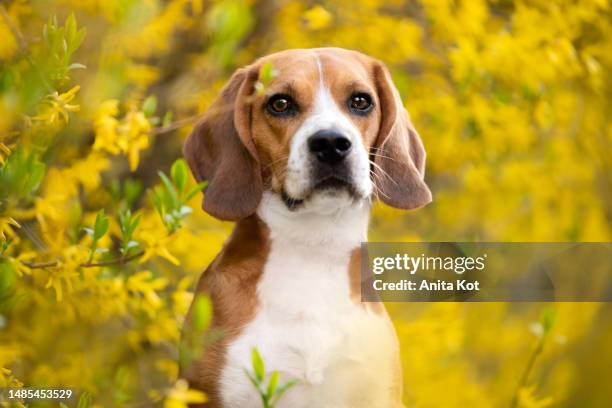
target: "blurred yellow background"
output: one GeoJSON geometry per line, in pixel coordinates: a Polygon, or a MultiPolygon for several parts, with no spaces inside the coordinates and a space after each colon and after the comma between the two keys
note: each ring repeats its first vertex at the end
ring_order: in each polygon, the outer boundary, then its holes
{"type": "MultiPolygon", "coordinates": [[[[233,70],[273,51],[289,48],[336,46],[359,50],[385,61],[428,151],[427,178],[435,201],[423,210],[407,213],[376,205],[369,234],[371,241],[610,241],[612,216],[611,139],[612,6],[608,0],[492,0],[352,1],[50,0],[0,1],[0,386],[71,387],[88,393],[81,406],[181,406],[198,397],[176,381],[180,330],[195,280],[221,246],[232,225],[212,219],[200,210],[200,196],[190,197],[182,163],[170,169],[195,118],[206,109],[233,70]],[[159,170],[168,175],[167,183],[160,179],[159,170]]],[[[608,407],[611,401],[610,380],[612,325],[609,303],[506,304],[400,303],[388,305],[401,340],[405,395],[408,407],[608,407]]]]}

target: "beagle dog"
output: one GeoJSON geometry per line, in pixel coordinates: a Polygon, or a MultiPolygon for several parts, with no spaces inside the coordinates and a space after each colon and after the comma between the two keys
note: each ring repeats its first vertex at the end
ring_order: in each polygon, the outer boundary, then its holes
{"type": "Polygon", "coordinates": [[[278,370],[281,384],[294,378],[299,381],[278,400],[276,408],[402,408],[402,384],[397,336],[382,304],[360,302],[360,243],[366,241],[370,207],[374,196],[395,208],[415,209],[431,202],[431,193],[424,181],[425,155],[423,144],[411,123],[386,67],[379,61],[358,52],[335,48],[288,50],[269,55],[235,72],[218,97],[187,139],[183,152],[197,181],[207,180],[202,209],[219,219],[237,222],[222,251],[199,279],[196,292],[208,294],[213,305],[212,327],[222,334],[205,348],[201,357],[180,371],[192,388],[203,390],[208,396],[206,407],[241,408],[262,407],[258,394],[244,371],[251,369],[251,350],[256,347],[264,360],[267,374],[278,370]],[[259,77],[265,64],[276,73],[263,85],[259,77]]]}

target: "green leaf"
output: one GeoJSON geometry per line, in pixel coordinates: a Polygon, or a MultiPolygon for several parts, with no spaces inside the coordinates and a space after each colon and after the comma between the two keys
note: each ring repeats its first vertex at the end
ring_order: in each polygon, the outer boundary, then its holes
{"type": "Polygon", "coordinates": [[[212,305],[210,300],[208,297],[201,295],[197,295],[193,305],[193,313],[192,315],[193,327],[196,332],[201,333],[207,329],[210,323],[212,316],[212,305]]]}
{"type": "Polygon", "coordinates": [[[11,263],[7,262],[0,261],[0,297],[6,292],[11,289],[15,280],[15,268],[11,263]]]}
{"type": "Polygon", "coordinates": [[[179,192],[181,193],[184,191],[188,178],[188,170],[186,162],[182,158],[174,162],[171,169],[171,176],[174,183],[177,187],[179,192]]]}
{"type": "Polygon", "coordinates": [[[143,103],[142,108],[142,110],[146,117],[151,117],[155,112],[157,105],[157,99],[155,96],[151,95],[151,96],[147,97],[143,103]]]}
{"type": "Polygon", "coordinates": [[[108,218],[104,209],[101,209],[98,213],[95,221],[93,231],[94,231],[93,240],[97,241],[107,233],[109,227],[109,223],[108,218]]]}
{"type": "Polygon", "coordinates": [[[271,80],[275,78],[278,75],[278,71],[274,69],[271,63],[267,62],[268,63],[263,64],[259,72],[259,80],[264,86],[268,85],[271,80]]]}
{"type": "Polygon", "coordinates": [[[128,231],[128,227],[130,223],[132,215],[131,214],[131,210],[127,209],[119,214],[119,223],[122,234],[125,230],[126,232],[128,231]]]}
{"type": "Polygon", "coordinates": [[[91,406],[92,398],[91,394],[89,392],[85,391],[81,394],[81,395],[77,404],[77,408],[88,408],[91,406]]]}
{"type": "Polygon", "coordinates": [[[30,171],[30,178],[28,188],[28,190],[32,192],[37,189],[42,181],[47,166],[43,163],[37,162],[32,164],[30,171]]]}
{"type": "Polygon", "coordinates": [[[84,69],[88,68],[83,64],[77,63],[73,63],[69,65],[67,69],[69,70],[80,69],[84,69]]]}
{"type": "Polygon", "coordinates": [[[277,389],[276,393],[273,399],[273,402],[275,402],[282,397],[282,395],[292,387],[299,383],[299,379],[294,379],[289,381],[277,389]]]}
{"type": "Polygon", "coordinates": [[[78,30],[73,41],[72,48],[73,52],[77,50],[82,44],[85,37],[87,31],[85,27],[82,27],[82,28],[78,30]]]}
{"type": "Polygon", "coordinates": [[[171,125],[173,117],[173,112],[171,111],[167,111],[164,115],[162,122],[162,127],[167,127],[171,125]]]}
{"type": "Polygon", "coordinates": [[[279,379],[279,375],[278,371],[274,371],[271,375],[269,381],[267,391],[267,395],[270,397],[274,395],[277,387],[279,379]]]}
{"type": "Polygon", "coordinates": [[[76,36],[77,28],[76,20],[74,14],[75,13],[71,13],[66,20],[65,25],[65,33],[68,44],[72,44],[76,36]]]}
{"type": "Polygon", "coordinates": [[[197,184],[187,192],[184,198],[184,202],[188,202],[189,201],[198,193],[204,188],[205,188],[208,183],[206,181],[197,184]]]}
{"type": "Polygon", "coordinates": [[[255,83],[255,90],[257,95],[264,95],[265,91],[265,86],[259,81],[255,83]]]}
{"type": "Polygon", "coordinates": [[[16,293],[15,287],[16,275],[15,266],[10,262],[5,262],[0,259],[0,312],[5,312],[11,309],[14,305],[17,298],[15,297],[16,293]]]}
{"type": "Polygon", "coordinates": [[[9,239],[5,241],[0,240],[0,257],[4,255],[10,246],[12,242],[13,241],[9,239]]]}
{"type": "Polygon", "coordinates": [[[47,44],[49,44],[49,26],[48,24],[44,24],[43,26],[43,30],[42,34],[44,42],[47,44]]]}
{"type": "Polygon", "coordinates": [[[163,217],[164,209],[162,203],[162,202],[158,189],[152,189],[148,191],[148,194],[153,203],[154,207],[158,213],[159,215],[163,217]]]}
{"type": "Polygon", "coordinates": [[[544,335],[550,332],[554,326],[556,319],[556,313],[554,309],[551,308],[547,308],[543,310],[541,317],[541,323],[544,331],[544,335]]]}
{"type": "Polygon", "coordinates": [[[263,393],[261,389],[257,379],[247,370],[244,370],[246,374],[250,381],[257,390],[260,395],[262,398],[263,400],[263,393]]]}
{"type": "Polygon", "coordinates": [[[178,194],[173,184],[167,176],[163,172],[159,172],[159,175],[165,188],[166,193],[169,195],[168,200],[168,207],[172,209],[174,208],[178,208],[180,204],[180,201],[178,197],[178,194]]]}
{"type": "Polygon", "coordinates": [[[265,368],[264,363],[256,347],[255,349],[255,346],[252,350],[252,364],[253,368],[256,378],[260,384],[262,382],[265,376],[265,368]]]}
{"type": "Polygon", "coordinates": [[[15,201],[25,198],[29,198],[37,190],[45,175],[46,165],[40,161],[37,153],[26,151],[24,147],[20,146],[12,152],[3,166],[0,166],[0,210],[2,210],[2,202],[9,198],[15,201]]]}
{"type": "Polygon", "coordinates": [[[130,179],[126,179],[123,186],[123,190],[124,198],[129,206],[133,206],[132,205],[140,195],[143,189],[142,182],[138,180],[130,179]]]}
{"type": "Polygon", "coordinates": [[[131,222],[129,226],[129,230],[128,230],[130,237],[131,237],[138,226],[139,225],[142,218],[142,214],[138,214],[134,217],[133,217],[131,222]]]}

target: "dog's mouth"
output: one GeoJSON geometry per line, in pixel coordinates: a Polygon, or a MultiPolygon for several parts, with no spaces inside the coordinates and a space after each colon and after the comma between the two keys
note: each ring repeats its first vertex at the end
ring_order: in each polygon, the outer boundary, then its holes
{"type": "Polygon", "coordinates": [[[330,175],[328,176],[319,178],[313,185],[309,192],[301,198],[292,197],[283,189],[281,192],[281,198],[289,210],[293,211],[298,209],[315,192],[325,192],[325,194],[333,195],[342,192],[347,192],[352,198],[358,198],[359,195],[351,180],[350,180],[345,177],[336,175],[330,175]]]}
{"type": "Polygon", "coordinates": [[[330,190],[348,188],[350,189],[352,186],[352,184],[346,180],[342,178],[334,177],[332,176],[319,181],[314,185],[314,190],[330,190]]]}
{"type": "Polygon", "coordinates": [[[281,192],[281,197],[284,203],[287,207],[289,210],[293,211],[297,209],[304,201],[304,199],[302,199],[294,198],[288,195],[284,189],[281,192]]]}

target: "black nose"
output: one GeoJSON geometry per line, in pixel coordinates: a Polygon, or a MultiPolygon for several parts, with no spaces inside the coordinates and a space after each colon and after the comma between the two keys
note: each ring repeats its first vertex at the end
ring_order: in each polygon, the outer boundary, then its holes
{"type": "Polygon", "coordinates": [[[332,164],[338,163],[344,159],[350,151],[351,147],[351,142],[348,138],[337,132],[328,130],[324,130],[316,133],[308,139],[308,146],[311,152],[316,155],[317,159],[323,163],[332,164]]]}

